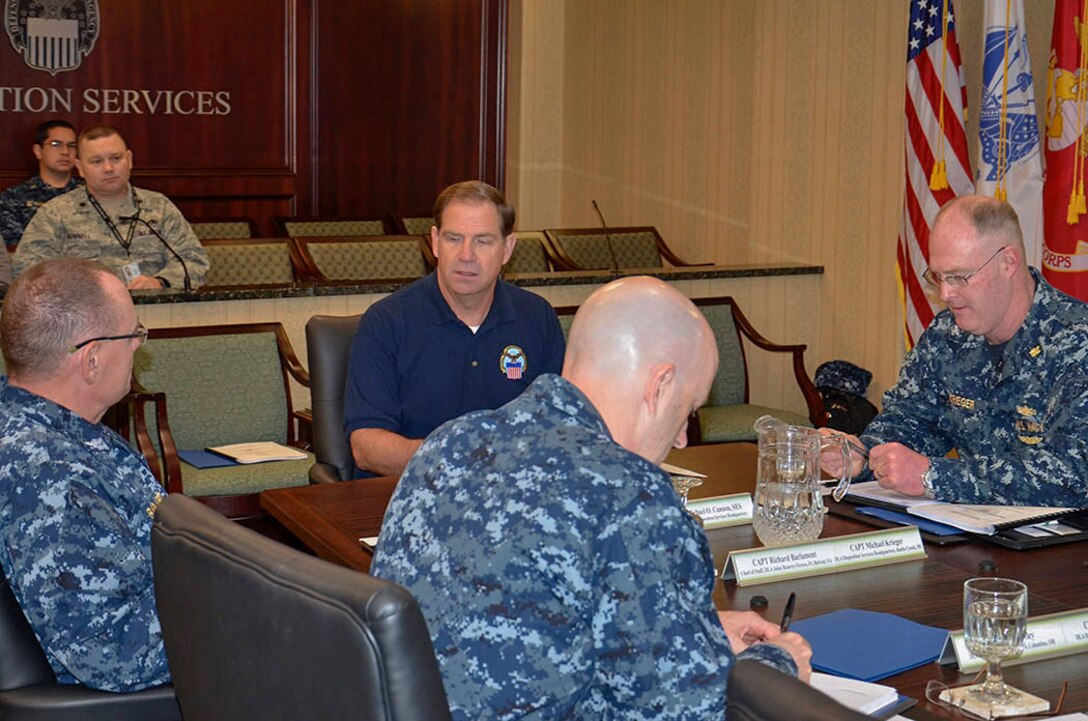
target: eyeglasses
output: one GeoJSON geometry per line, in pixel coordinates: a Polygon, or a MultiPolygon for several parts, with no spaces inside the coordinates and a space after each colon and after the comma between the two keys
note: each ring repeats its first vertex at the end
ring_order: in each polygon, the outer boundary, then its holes
{"type": "Polygon", "coordinates": [[[67,148],[68,150],[75,151],[78,147],[76,142],[68,142],[57,140],[53,140],[43,143],[43,145],[58,150],[62,148],[67,148]]]}
{"type": "Polygon", "coordinates": [[[103,341],[128,340],[138,339],[140,347],[146,342],[148,335],[148,329],[138,320],[136,329],[134,333],[122,335],[97,337],[85,340],[68,348],[68,353],[74,353],[92,342],[103,341]]]}
{"type": "Polygon", "coordinates": [[[966,287],[970,279],[978,273],[1004,250],[1010,246],[1007,245],[1000,248],[987,260],[981,265],[973,271],[964,275],[942,275],[935,272],[931,269],[927,269],[923,275],[924,279],[933,286],[939,288],[943,283],[953,288],[961,288],[966,287]]]}

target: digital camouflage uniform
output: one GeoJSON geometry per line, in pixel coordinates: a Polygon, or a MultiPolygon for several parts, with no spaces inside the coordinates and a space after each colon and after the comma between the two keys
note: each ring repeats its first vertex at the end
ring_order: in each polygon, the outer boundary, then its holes
{"type": "Polygon", "coordinates": [[[151,518],[163,492],[143,461],[120,437],[100,424],[93,424],[50,401],[1,381],[0,396],[0,563],[61,684],[77,682],[108,691],[131,691],[170,682],[154,595],[150,541],[151,518]]]}
{"type": "Polygon", "coordinates": [[[883,412],[872,421],[861,439],[868,445],[897,441],[928,457],[936,474],[932,478],[936,499],[956,502],[1075,507],[1088,503],[1088,306],[1056,290],[1031,268],[1037,287],[1029,315],[996,361],[984,338],[958,329],[950,311],[940,312],[906,359],[896,385],[885,394],[883,412]],[[954,447],[958,459],[943,457],[954,447]]]}
{"type": "Polygon", "coordinates": [[[41,205],[82,185],[83,181],[73,176],[63,188],[54,187],[43,181],[39,174],[26,181],[8,188],[0,194],[0,234],[8,248],[14,248],[18,244],[26,226],[41,205]]]}
{"type": "MultiPolygon", "coordinates": [[[[735,659],[710,597],[716,580],[708,542],[699,523],[684,511],[666,472],[614,443],[600,416],[580,390],[558,376],[545,374],[522,395],[498,410],[469,413],[438,428],[414,455],[398,485],[385,516],[372,573],[405,586],[419,601],[433,640],[454,719],[644,719],[724,719],[726,678],[735,659]]],[[[784,649],[761,643],[743,653],[795,674],[796,667],[784,649]]]]}
{"type": "MultiPolygon", "coordinates": [[[[88,192],[82,187],[46,203],[28,224],[13,259],[15,275],[42,260],[55,257],[79,257],[99,260],[109,267],[124,281],[122,267],[138,261],[142,274],[163,279],[173,288],[183,288],[184,273],[181,264],[143,222],[120,220],[120,216],[132,216],[136,209],[131,194],[111,217],[122,238],[127,238],[130,224],[136,223],[132,244],[127,252],[89,201],[88,192]]],[[[194,289],[204,282],[209,263],[206,253],[189,224],[167,196],[149,190],[132,188],[139,202],[140,218],[155,228],[185,262],[194,289]]]]}

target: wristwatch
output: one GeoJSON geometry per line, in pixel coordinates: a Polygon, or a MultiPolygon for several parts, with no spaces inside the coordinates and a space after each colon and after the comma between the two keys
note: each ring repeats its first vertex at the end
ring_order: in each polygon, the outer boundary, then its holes
{"type": "Polygon", "coordinates": [[[921,481],[924,491],[924,496],[931,499],[935,498],[934,478],[935,479],[937,475],[931,461],[931,463],[927,470],[921,474],[921,481]]]}

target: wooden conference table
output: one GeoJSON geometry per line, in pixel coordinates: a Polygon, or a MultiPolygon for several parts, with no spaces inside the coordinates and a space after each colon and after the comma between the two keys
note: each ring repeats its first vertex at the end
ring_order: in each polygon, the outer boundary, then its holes
{"type": "MultiPolygon", "coordinates": [[[[1031,616],[1088,607],[1088,543],[1072,543],[1044,549],[1014,551],[980,541],[938,546],[926,543],[928,559],[796,580],[739,587],[733,582],[719,583],[714,594],[717,607],[746,610],[755,595],[768,599],[767,618],[777,621],[788,593],[797,592],[796,620],[844,608],[855,608],[894,613],[920,623],[955,630],[962,628],[962,587],[965,580],[978,575],[1001,575],[1027,583],[1031,616]],[[978,565],[986,561],[994,564],[995,570],[983,574],[978,565]]],[[[261,492],[261,505],[318,557],[366,572],[372,555],[359,544],[360,537],[376,536],[396,478],[379,478],[261,492]]],[[[722,444],[673,450],[668,462],[708,474],[707,482],[691,491],[692,499],[754,490],[757,458],[754,444],[722,444]]],[[[1088,657],[1084,654],[1008,667],[1004,672],[1008,683],[1055,702],[1064,681],[1070,684],[1063,711],[1088,710],[1088,657]]],[[[960,675],[956,667],[932,663],[881,681],[918,700],[918,705],[903,715],[915,718],[965,718],[924,700],[926,682],[934,678],[952,686],[969,682],[971,677],[960,675]]],[[[749,524],[707,531],[719,574],[729,551],[760,546],[749,524]]],[[[873,528],[850,518],[828,515],[823,537],[869,531],[873,528]]]]}

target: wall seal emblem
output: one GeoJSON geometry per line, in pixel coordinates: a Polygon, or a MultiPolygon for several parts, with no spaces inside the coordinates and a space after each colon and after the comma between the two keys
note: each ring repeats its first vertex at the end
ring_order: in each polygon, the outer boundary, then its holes
{"type": "Polygon", "coordinates": [[[92,51],[99,34],[100,20],[97,0],[4,0],[4,26],[12,45],[29,67],[54,74],[78,68],[84,58],[92,51]]]}

